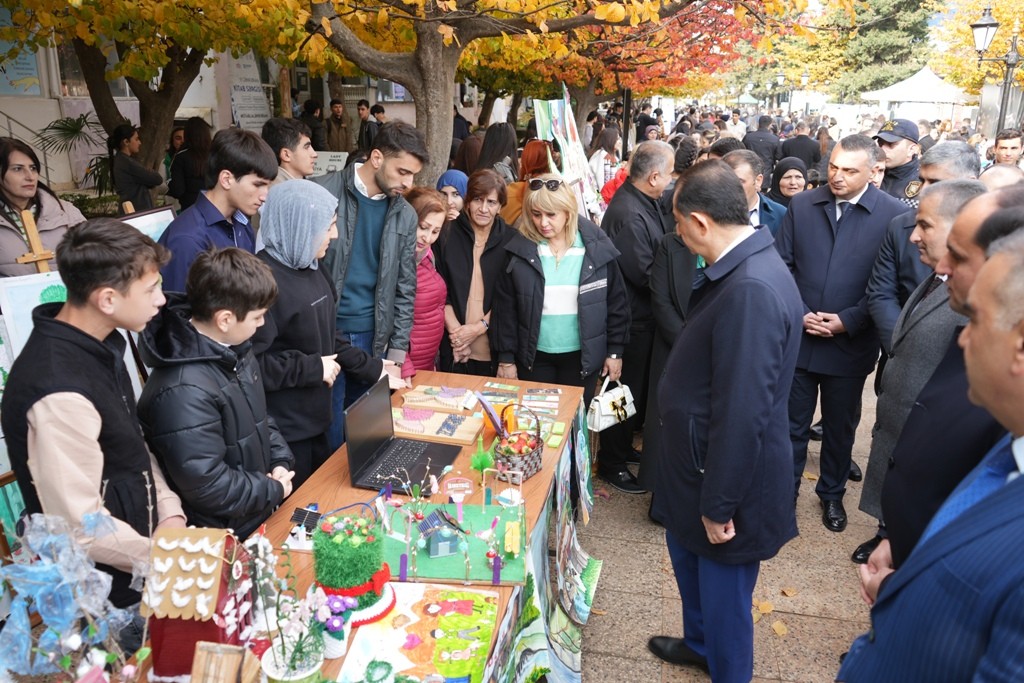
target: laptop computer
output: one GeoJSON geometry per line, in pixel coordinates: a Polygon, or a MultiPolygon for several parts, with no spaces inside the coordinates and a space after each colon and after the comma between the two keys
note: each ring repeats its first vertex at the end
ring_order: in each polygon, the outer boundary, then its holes
{"type": "Polygon", "coordinates": [[[426,475],[428,460],[431,474],[439,475],[444,467],[453,463],[461,450],[459,446],[395,437],[392,416],[389,383],[386,377],[381,379],[345,411],[345,426],[351,484],[355,487],[380,491],[390,481],[394,490],[404,490],[402,483],[390,477],[405,480],[406,471],[411,484],[421,483],[426,475]]]}

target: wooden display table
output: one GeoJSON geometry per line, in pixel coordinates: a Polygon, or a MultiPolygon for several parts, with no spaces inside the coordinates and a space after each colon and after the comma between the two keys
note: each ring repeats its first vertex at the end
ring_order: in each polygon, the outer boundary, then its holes
{"type": "MultiPolygon", "coordinates": [[[[568,481],[556,482],[556,472],[564,476],[570,471],[565,460],[572,452],[583,389],[573,387],[561,387],[557,421],[566,424],[565,435],[557,448],[544,447],[542,470],[524,483],[523,492],[526,504],[526,545],[528,554],[533,541],[544,540],[543,557],[535,560],[547,563],[547,527],[553,494],[569,489],[568,481]],[[536,533],[543,533],[544,539],[535,538],[536,533]]],[[[269,519],[266,526],[266,535],[278,551],[293,526],[291,519],[294,510],[315,503],[323,513],[351,504],[369,501],[375,497],[373,491],[353,488],[350,483],[347,450],[343,445],[311,478],[295,491],[269,519]]],[[[520,387],[520,398],[528,388],[551,386],[530,382],[431,372],[419,372],[414,379],[414,385],[440,385],[482,392],[486,382],[495,381],[520,387]]],[[[298,588],[301,595],[313,580],[313,562],[311,552],[292,551],[291,556],[292,565],[298,577],[298,588]]],[[[470,460],[476,449],[476,444],[464,447],[453,465],[453,472],[479,481],[479,474],[470,469],[470,460]]],[[[498,625],[502,623],[506,611],[520,592],[520,587],[492,586],[483,586],[499,592],[498,625]]],[[[339,675],[343,659],[326,661],[323,671],[325,676],[334,679],[339,675]]],[[[465,505],[481,504],[483,492],[477,486],[465,505]]],[[[392,405],[400,408],[402,404],[403,389],[392,396],[392,405]]],[[[546,586],[536,585],[530,589],[543,590],[546,586]]],[[[539,584],[531,575],[529,583],[539,584]]],[[[436,500],[442,503],[440,494],[436,500]]],[[[499,632],[495,628],[495,640],[499,632]]]]}

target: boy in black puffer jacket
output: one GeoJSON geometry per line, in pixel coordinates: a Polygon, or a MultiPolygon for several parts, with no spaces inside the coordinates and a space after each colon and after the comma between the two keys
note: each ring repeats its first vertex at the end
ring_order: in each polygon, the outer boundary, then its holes
{"type": "Polygon", "coordinates": [[[139,400],[139,417],[148,443],[167,476],[170,485],[180,496],[190,525],[231,529],[243,539],[253,532],[291,492],[293,455],[266,409],[263,385],[249,339],[263,322],[264,313],[277,297],[276,283],[270,270],[256,257],[238,248],[200,253],[189,270],[185,295],[168,294],[168,305],[149,323],[139,342],[144,362],[154,370],[139,400]]]}

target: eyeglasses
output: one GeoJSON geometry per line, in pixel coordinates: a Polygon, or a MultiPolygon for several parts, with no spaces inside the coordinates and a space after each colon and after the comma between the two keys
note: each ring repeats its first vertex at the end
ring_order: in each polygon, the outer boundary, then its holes
{"type": "Polygon", "coordinates": [[[555,179],[544,180],[538,179],[529,180],[529,187],[531,191],[539,191],[542,187],[546,187],[548,190],[553,192],[558,190],[562,185],[562,181],[555,179]]]}

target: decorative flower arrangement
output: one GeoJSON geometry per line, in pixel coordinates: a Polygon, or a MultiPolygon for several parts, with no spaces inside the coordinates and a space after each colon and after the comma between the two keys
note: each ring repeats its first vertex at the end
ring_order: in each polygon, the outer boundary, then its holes
{"type": "MultiPolygon", "coordinates": [[[[11,598],[10,614],[0,631],[0,670],[25,675],[55,674],[60,672],[76,678],[91,674],[98,680],[109,680],[104,668],[111,667],[116,680],[134,680],[137,674],[136,665],[126,663],[133,654],[139,663],[149,657],[150,649],[145,647],[134,653],[123,653],[116,641],[117,634],[136,617],[132,611],[116,608],[108,601],[112,576],[97,569],[67,522],[60,517],[35,514],[26,519],[25,531],[22,541],[29,557],[37,557],[31,564],[11,564],[0,568],[3,594],[11,598]],[[30,609],[38,613],[46,629],[32,629],[29,616],[30,609]]],[[[114,530],[113,523],[107,513],[95,513],[84,516],[82,535],[95,538],[114,530]]]]}
{"type": "Polygon", "coordinates": [[[287,547],[283,551],[281,565],[285,572],[284,580],[279,580],[273,575],[276,562],[269,544],[255,543],[253,556],[253,580],[256,590],[257,615],[262,617],[263,623],[257,624],[269,634],[276,634],[269,649],[263,654],[262,660],[265,673],[272,679],[293,679],[306,674],[317,674],[324,657],[323,631],[317,624],[316,616],[327,601],[322,591],[312,591],[303,598],[298,597],[296,586],[297,580],[287,547]],[[280,592],[275,597],[272,589],[280,585],[280,592]]]}
{"type": "MultiPolygon", "coordinates": [[[[325,656],[328,660],[343,656],[347,649],[347,642],[350,629],[349,625],[352,613],[358,606],[358,600],[353,597],[337,595],[324,596],[325,600],[316,612],[315,617],[318,624],[324,635],[325,656]]],[[[316,592],[323,595],[323,590],[317,587],[316,592]]]]}

